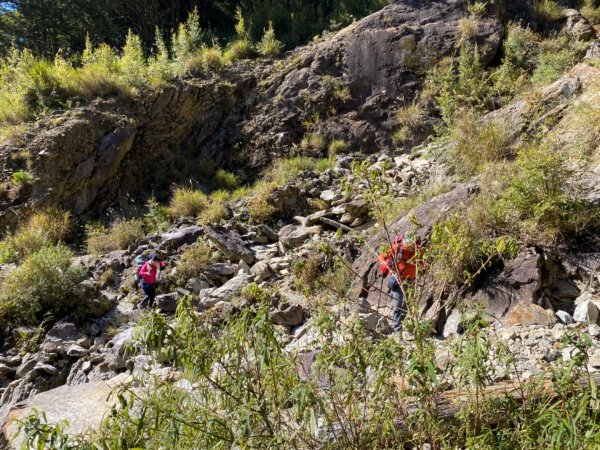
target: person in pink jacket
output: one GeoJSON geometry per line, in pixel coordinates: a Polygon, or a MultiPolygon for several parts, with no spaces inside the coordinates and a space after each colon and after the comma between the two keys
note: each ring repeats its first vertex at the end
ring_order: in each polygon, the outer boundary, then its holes
{"type": "Polygon", "coordinates": [[[160,259],[157,255],[153,255],[147,262],[142,265],[137,274],[141,277],[141,281],[140,285],[145,295],[141,302],[137,305],[140,310],[146,308],[151,309],[153,305],[156,294],[156,282],[160,275],[161,269],[165,267],[166,263],[160,259]]]}

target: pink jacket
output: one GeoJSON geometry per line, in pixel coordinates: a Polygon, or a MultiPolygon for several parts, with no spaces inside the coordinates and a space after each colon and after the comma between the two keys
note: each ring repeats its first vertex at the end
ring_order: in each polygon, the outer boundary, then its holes
{"type": "MultiPolygon", "coordinates": [[[[146,261],[138,271],[138,275],[148,284],[155,284],[158,271],[156,266],[152,264],[151,265],[152,261],[146,261]]],[[[166,263],[164,261],[159,262],[161,268],[165,267],[166,263]]]]}

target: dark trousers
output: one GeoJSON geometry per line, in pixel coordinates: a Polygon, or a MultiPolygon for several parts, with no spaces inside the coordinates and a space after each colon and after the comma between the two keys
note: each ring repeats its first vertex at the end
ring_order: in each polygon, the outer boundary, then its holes
{"type": "Polygon", "coordinates": [[[399,284],[394,275],[389,277],[388,286],[391,291],[392,299],[392,327],[394,331],[401,331],[402,327],[401,323],[406,315],[407,311],[407,307],[403,292],[399,284]]]}
{"type": "Polygon", "coordinates": [[[139,305],[141,309],[147,306],[152,309],[154,301],[156,294],[156,287],[154,283],[151,284],[144,281],[141,282],[141,287],[145,295],[145,296],[139,305]]]}

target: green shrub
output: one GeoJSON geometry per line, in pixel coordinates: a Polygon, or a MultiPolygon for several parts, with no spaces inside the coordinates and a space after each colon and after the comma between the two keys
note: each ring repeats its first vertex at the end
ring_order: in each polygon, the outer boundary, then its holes
{"type": "Polygon", "coordinates": [[[267,172],[266,177],[269,180],[274,181],[276,185],[281,186],[294,179],[303,171],[313,171],[322,172],[333,167],[333,161],[329,159],[318,159],[307,157],[296,157],[277,160],[272,168],[267,172]]]}
{"type": "Polygon", "coordinates": [[[12,173],[12,180],[15,185],[19,186],[27,183],[33,181],[34,178],[32,174],[23,170],[18,170],[12,173]]]}
{"type": "Polygon", "coordinates": [[[206,241],[198,241],[197,243],[187,248],[182,252],[180,262],[177,268],[177,277],[180,282],[183,283],[189,279],[198,276],[210,265],[220,261],[219,253],[214,251],[213,250],[206,241]]]}
{"type": "Polygon", "coordinates": [[[223,169],[220,169],[214,174],[212,182],[215,188],[230,191],[234,191],[239,185],[238,179],[234,174],[227,171],[223,169]]]}
{"type": "Polygon", "coordinates": [[[87,242],[87,248],[90,253],[99,254],[117,250],[123,250],[145,235],[144,221],[140,219],[133,219],[131,220],[119,220],[110,225],[108,228],[90,225],[86,226],[87,242]]]}
{"type": "Polygon", "coordinates": [[[303,150],[307,151],[311,150],[321,152],[326,148],[326,142],[325,138],[322,134],[318,133],[307,133],[301,141],[300,146],[303,150]]]}
{"type": "Polygon", "coordinates": [[[487,2],[477,1],[472,2],[470,1],[467,6],[469,13],[474,16],[479,17],[485,15],[485,14],[487,10],[488,3],[487,2]]]}
{"type": "Polygon", "coordinates": [[[243,38],[232,41],[225,49],[223,56],[225,62],[230,63],[238,60],[250,58],[254,55],[255,51],[251,41],[247,38],[243,38]]]}
{"type": "Polygon", "coordinates": [[[468,113],[457,119],[455,124],[450,131],[450,138],[452,142],[450,154],[454,169],[462,175],[473,175],[481,171],[487,163],[501,161],[510,156],[512,140],[509,132],[501,125],[492,121],[482,122],[474,113],[468,113]]]}
{"type": "Polygon", "coordinates": [[[268,26],[264,31],[263,37],[257,45],[257,50],[260,55],[268,57],[273,57],[279,54],[284,49],[284,45],[281,41],[277,40],[273,26],[272,22],[270,20],[268,26]]]}
{"type": "Polygon", "coordinates": [[[586,18],[587,18],[592,25],[596,25],[600,24],[600,5],[595,4],[593,0],[585,0],[585,5],[581,9],[581,14],[586,18]]]}
{"type": "Polygon", "coordinates": [[[563,18],[565,14],[563,8],[557,4],[556,0],[534,0],[533,7],[534,13],[538,20],[540,20],[543,22],[555,22],[563,18]]]}
{"type": "Polygon", "coordinates": [[[597,225],[599,216],[598,208],[591,208],[585,199],[585,187],[575,176],[574,170],[568,167],[564,158],[554,149],[542,145],[538,146],[528,146],[521,149],[517,161],[512,167],[506,188],[496,203],[497,215],[505,217],[507,227],[509,231],[519,231],[535,241],[553,240],[559,235],[577,234],[589,227],[597,225]]]}
{"type": "Polygon", "coordinates": [[[33,214],[25,224],[19,228],[15,234],[6,236],[4,240],[0,242],[0,262],[17,262],[41,250],[42,248],[55,245],[62,241],[66,240],[72,229],[71,214],[56,208],[49,208],[41,212],[33,214]]]}
{"type": "Polygon", "coordinates": [[[169,208],[169,214],[173,217],[196,217],[206,207],[208,200],[207,195],[200,191],[185,187],[175,189],[169,208]]]}
{"type": "Polygon", "coordinates": [[[556,80],[577,63],[581,59],[588,44],[584,43],[575,43],[566,35],[562,35],[554,39],[548,39],[540,43],[540,53],[538,57],[538,63],[536,68],[532,75],[532,82],[539,84],[548,84],[556,80]]]}
{"type": "Polygon", "coordinates": [[[392,133],[392,140],[397,146],[401,146],[405,144],[410,138],[412,134],[411,129],[405,126],[404,126],[392,133]]]}
{"type": "Polygon", "coordinates": [[[192,13],[189,14],[187,21],[179,26],[176,32],[174,32],[171,39],[174,58],[177,63],[183,63],[193,55],[200,47],[202,43],[202,34],[200,26],[200,20],[198,10],[194,9],[192,13]]]}
{"type": "Polygon", "coordinates": [[[206,71],[213,72],[217,72],[221,70],[224,64],[223,55],[220,47],[216,46],[210,47],[203,47],[201,50],[200,55],[203,66],[206,71]]]}
{"type": "Polygon", "coordinates": [[[46,313],[60,315],[72,311],[79,301],[77,297],[75,287],[86,278],[86,270],[80,266],[74,266],[70,264],[71,253],[65,246],[60,245],[53,247],[45,247],[38,252],[28,256],[18,268],[9,274],[0,286],[0,326],[36,325],[46,313]]]}
{"type": "Polygon", "coordinates": [[[451,58],[445,58],[428,72],[426,80],[426,96],[433,96],[437,102],[445,125],[450,126],[456,118],[466,109],[475,109],[479,111],[485,111],[491,109],[491,105],[493,89],[490,80],[490,75],[484,68],[480,60],[477,48],[463,42],[460,48],[460,52],[457,63],[451,58]]]}
{"type": "Polygon", "coordinates": [[[229,215],[229,210],[226,203],[230,200],[231,196],[230,192],[222,190],[219,190],[214,192],[210,195],[208,204],[200,214],[198,218],[199,223],[204,224],[218,224],[229,215]]]}
{"type": "Polygon", "coordinates": [[[275,207],[268,202],[269,197],[277,186],[277,184],[272,182],[265,182],[257,184],[254,188],[254,192],[253,195],[248,202],[247,207],[250,218],[256,223],[261,223],[271,219],[273,215],[276,211],[275,207]]]}
{"type": "Polygon", "coordinates": [[[348,153],[349,149],[349,146],[347,142],[343,140],[339,139],[335,139],[330,142],[328,150],[330,156],[331,156],[348,153]]]}
{"type": "Polygon", "coordinates": [[[163,233],[167,231],[171,225],[168,208],[159,204],[153,196],[146,202],[147,211],[144,216],[144,228],[150,233],[163,233]]]}
{"type": "Polygon", "coordinates": [[[140,86],[144,84],[147,79],[147,71],[148,67],[145,58],[141,40],[138,36],[132,33],[131,29],[129,29],[123,49],[122,54],[118,61],[118,68],[122,75],[125,81],[135,86],[140,86]]]}

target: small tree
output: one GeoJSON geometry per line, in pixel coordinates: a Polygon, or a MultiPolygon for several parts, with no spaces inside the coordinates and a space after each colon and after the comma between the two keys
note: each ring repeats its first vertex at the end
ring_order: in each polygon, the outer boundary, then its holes
{"type": "Polygon", "coordinates": [[[269,23],[268,28],[264,30],[264,34],[261,40],[257,45],[257,49],[260,55],[264,56],[271,57],[278,55],[284,48],[284,44],[276,38],[275,31],[273,25],[270,20],[269,23]]]}
{"type": "Polygon", "coordinates": [[[142,83],[146,76],[147,69],[146,62],[140,37],[136,35],[129,29],[123,51],[118,63],[119,69],[125,79],[132,84],[138,84],[142,83]]]}

